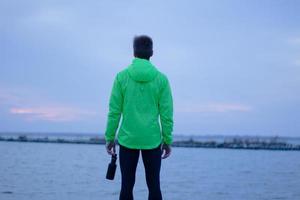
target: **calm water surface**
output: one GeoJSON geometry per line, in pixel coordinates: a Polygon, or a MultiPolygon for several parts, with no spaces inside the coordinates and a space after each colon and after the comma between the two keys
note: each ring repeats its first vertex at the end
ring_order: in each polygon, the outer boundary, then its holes
{"type": "MultiPolygon", "coordinates": [[[[214,149],[182,148],[173,148],[173,153],[170,158],[162,161],[161,184],[164,199],[169,200],[199,199],[212,200],[228,199],[261,200],[279,199],[294,200],[300,199],[300,152],[275,151],[236,150],[214,149]]],[[[0,200],[87,200],[117,200],[120,188],[120,169],[118,165],[115,181],[109,181],[104,178],[110,157],[106,153],[103,145],[52,144],[5,142],[0,142],[0,200]]],[[[134,193],[136,200],[147,200],[147,193],[143,165],[140,158],[137,173],[137,178],[134,193]]]]}

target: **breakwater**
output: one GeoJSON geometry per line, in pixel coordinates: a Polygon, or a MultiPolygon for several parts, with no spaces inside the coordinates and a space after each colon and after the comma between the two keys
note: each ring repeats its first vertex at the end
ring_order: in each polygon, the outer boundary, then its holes
{"type": "Polygon", "coordinates": [[[180,147],[188,147],[203,148],[207,148],[238,149],[243,149],[262,150],[280,150],[285,151],[289,150],[300,151],[300,145],[285,143],[287,142],[277,141],[276,139],[269,141],[259,139],[255,140],[243,139],[235,138],[232,140],[224,141],[220,142],[214,141],[195,141],[192,139],[184,141],[174,141],[173,146],[180,147]]]}
{"type": "MultiPolygon", "coordinates": [[[[195,140],[191,138],[187,140],[178,140],[173,142],[172,146],[175,147],[205,148],[240,149],[266,150],[281,150],[300,151],[300,144],[293,144],[283,141],[278,137],[272,137],[268,139],[264,139],[257,137],[250,138],[244,137],[233,137],[235,138],[225,139],[222,141],[217,141],[211,140],[207,141],[195,140]]],[[[80,138],[56,137],[30,137],[26,135],[21,135],[17,136],[0,136],[0,141],[15,142],[25,142],[48,143],[59,143],[82,144],[100,144],[104,145],[105,141],[104,137],[99,137],[97,136],[80,138]]]]}

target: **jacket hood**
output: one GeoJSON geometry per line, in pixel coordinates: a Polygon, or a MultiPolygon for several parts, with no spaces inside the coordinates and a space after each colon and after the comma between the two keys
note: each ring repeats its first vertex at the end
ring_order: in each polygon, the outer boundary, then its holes
{"type": "Polygon", "coordinates": [[[134,81],[141,82],[147,82],[151,81],[155,78],[158,73],[158,71],[155,67],[149,60],[138,58],[134,58],[131,65],[128,68],[129,75],[134,81]]]}

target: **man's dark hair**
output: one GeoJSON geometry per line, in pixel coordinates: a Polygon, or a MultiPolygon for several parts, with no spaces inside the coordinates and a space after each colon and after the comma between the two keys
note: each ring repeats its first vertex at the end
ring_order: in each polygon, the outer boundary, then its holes
{"type": "Polygon", "coordinates": [[[136,57],[144,59],[148,59],[148,61],[153,54],[153,42],[151,38],[149,36],[145,35],[140,35],[142,36],[135,36],[134,39],[133,43],[134,55],[136,57]]]}

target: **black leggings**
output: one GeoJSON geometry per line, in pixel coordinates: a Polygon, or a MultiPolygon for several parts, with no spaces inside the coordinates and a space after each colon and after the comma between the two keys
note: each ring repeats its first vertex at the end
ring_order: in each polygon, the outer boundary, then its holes
{"type": "MultiPolygon", "coordinates": [[[[120,145],[119,152],[119,157],[122,180],[120,196],[119,197],[120,200],[133,200],[133,189],[135,182],[135,177],[136,171],[139,155],[140,150],[136,149],[130,149],[120,145]]],[[[141,150],[145,170],[147,186],[149,191],[148,200],[162,200],[162,196],[160,188],[160,179],[161,157],[161,145],[157,146],[159,147],[153,149],[147,150],[141,150]]]]}

